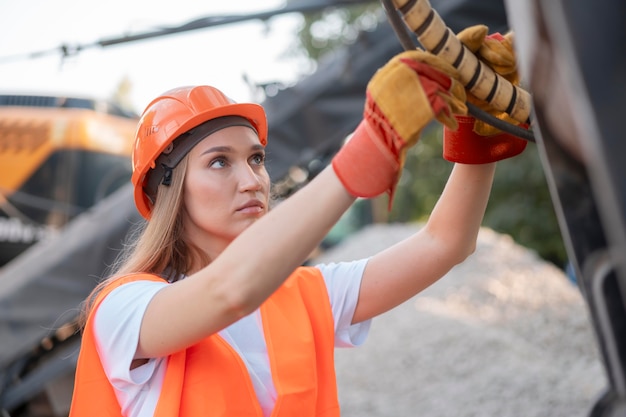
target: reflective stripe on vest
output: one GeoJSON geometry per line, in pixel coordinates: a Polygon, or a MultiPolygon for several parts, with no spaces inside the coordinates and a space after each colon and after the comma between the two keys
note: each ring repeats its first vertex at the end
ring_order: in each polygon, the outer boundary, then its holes
{"type": "MultiPolygon", "coordinates": [[[[272,376],[278,397],[271,417],[302,416],[339,417],[339,411],[334,364],[334,326],[327,291],[320,271],[315,268],[303,267],[298,269],[288,279],[260,308],[272,376]]],[[[239,355],[219,335],[215,334],[189,348],[169,356],[167,368],[160,396],[154,417],[239,416],[261,417],[262,413],[247,370],[239,355]]],[[[77,367],[70,417],[79,417],[92,415],[117,417],[122,415],[113,390],[106,377],[98,356],[92,326],[91,313],[84,330],[77,367]]],[[[158,281],[162,279],[152,275],[136,274],[118,279],[105,288],[98,296],[94,305],[94,311],[107,294],[119,285],[140,279],[158,281]]]]}

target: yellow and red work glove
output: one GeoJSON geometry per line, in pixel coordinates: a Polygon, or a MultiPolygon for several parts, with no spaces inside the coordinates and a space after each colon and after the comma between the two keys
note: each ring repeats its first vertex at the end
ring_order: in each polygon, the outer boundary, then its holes
{"type": "MultiPolygon", "coordinates": [[[[527,141],[518,137],[504,132],[486,123],[471,116],[457,116],[458,129],[450,129],[444,126],[444,144],[443,157],[449,161],[470,164],[480,164],[494,162],[512,157],[522,153],[527,145],[527,141]]],[[[489,29],[483,25],[476,25],[461,31],[457,36],[462,43],[482,61],[500,75],[515,85],[519,85],[519,79],[515,54],[513,46],[513,36],[512,31],[503,36],[498,33],[487,35],[489,29]]],[[[467,92],[467,100],[481,109],[504,121],[516,125],[520,124],[503,112],[495,110],[486,102],[467,92]]]]}
{"type": "Polygon", "coordinates": [[[336,174],[348,192],[353,196],[371,198],[386,192],[390,193],[390,204],[404,163],[406,151],[417,142],[424,127],[435,119],[452,129],[456,129],[457,122],[453,114],[467,114],[465,89],[457,80],[458,75],[456,69],[438,57],[422,50],[413,50],[398,54],[374,74],[367,86],[363,119],[348,141],[333,158],[332,165],[336,174]]]}

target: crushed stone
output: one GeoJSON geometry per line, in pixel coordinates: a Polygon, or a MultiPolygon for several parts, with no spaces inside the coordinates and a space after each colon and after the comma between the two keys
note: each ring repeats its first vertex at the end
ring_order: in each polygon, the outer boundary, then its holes
{"type": "MultiPolygon", "coordinates": [[[[486,228],[481,228],[475,253],[432,286],[395,309],[374,319],[367,341],[355,349],[336,349],[336,366],[339,394],[343,417],[413,417],[417,416],[458,417],[586,417],[607,384],[586,305],[580,291],[559,268],[543,260],[534,252],[515,243],[511,237],[486,228]]],[[[312,263],[351,260],[369,256],[407,237],[419,229],[418,224],[375,224],[362,229],[313,259],[312,263]]]]}

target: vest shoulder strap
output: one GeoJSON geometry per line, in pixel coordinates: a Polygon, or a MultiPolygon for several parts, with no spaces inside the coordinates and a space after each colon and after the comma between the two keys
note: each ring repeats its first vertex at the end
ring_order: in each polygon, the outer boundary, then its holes
{"type": "Polygon", "coordinates": [[[103,368],[97,351],[93,329],[93,313],[108,294],[116,288],[126,283],[139,280],[162,281],[163,279],[155,275],[149,274],[129,274],[112,280],[96,297],[83,331],[79,356],[77,361],[72,399],[69,417],[80,417],[94,415],[109,417],[122,417],[122,413],[113,388],[107,378],[103,368]]]}

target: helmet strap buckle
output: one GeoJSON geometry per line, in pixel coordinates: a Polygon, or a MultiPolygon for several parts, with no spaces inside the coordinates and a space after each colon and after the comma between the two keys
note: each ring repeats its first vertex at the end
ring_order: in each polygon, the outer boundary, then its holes
{"type": "Polygon", "coordinates": [[[164,171],[161,183],[164,185],[169,186],[171,185],[172,178],[173,172],[173,168],[168,166],[164,164],[161,164],[163,168],[164,171]]]}

